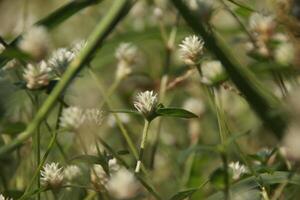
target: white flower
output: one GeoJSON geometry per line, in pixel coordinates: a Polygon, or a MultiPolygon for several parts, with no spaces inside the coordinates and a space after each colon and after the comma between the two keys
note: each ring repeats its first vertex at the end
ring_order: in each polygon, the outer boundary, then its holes
{"type": "Polygon", "coordinates": [[[281,64],[284,65],[288,65],[292,63],[294,58],[294,53],[295,53],[293,44],[289,43],[283,43],[278,46],[275,50],[275,54],[274,56],[276,61],[281,64]]]}
{"type": "Polygon", "coordinates": [[[26,87],[30,89],[38,89],[44,86],[46,86],[48,85],[51,78],[50,76],[51,68],[50,69],[45,61],[41,61],[39,64],[35,65],[32,64],[28,64],[26,69],[25,69],[23,73],[23,77],[26,82],[26,87]]]}
{"type": "Polygon", "coordinates": [[[47,54],[49,49],[50,41],[47,29],[41,26],[34,26],[25,33],[22,38],[18,44],[18,47],[23,51],[27,53],[33,57],[34,59],[39,60],[43,59],[47,54]]]}
{"type": "Polygon", "coordinates": [[[286,157],[287,155],[288,159],[295,160],[300,160],[300,147],[299,143],[300,139],[300,126],[298,123],[298,121],[294,121],[290,123],[290,124],[283,139],[283,146],[286,151],[286,157]]]}
{"type": "Polygon", "coordinates": [[[146,92],[141,92],[137,94],[136,99],[134,102],[134,107],[147,118],[155,111],[158,102],[157,95],[157,94],[152,91],[144,91],[146,92]]]}
{"type": "Polygon", "coordinates": [[[195,65],[199,60],[203,53],[204,42],[195,35],[191,36],[189,36],[185,38],[179,46],[180,48],[179,50],[180,56],[184,63],[188,65],[195,65]]]}
{"type": "Polygon", "coordinates": [[[138,53],[138,48],[134,45],[131,43],[121,43],[117,49],[115,54],[116,58],[120,61],[124,61],[129,65],[135,64],[137,59],[138,53]]]}
{"type": "Polygon", "coordinates": [[[87,44],[85,40],[81,40],[81,41],[74,43],[74,45],[72,47],[71,51],[76,55],[80,54],[79,53],[86,45],[87,44]]]}
{"type": "Polygon", "coordinates": [[[16,59],[11,59],[13,60],[8,61],[2,69],[5,70],[13,69],[13,68],[17,67],[19,63],[16,59]]]}
{"type": "Polygon", "coordinates": [[[258,13],[255,13],[251,15],[249,19],[249,26],[252,32],[256,34],[256,36],[260,39],[264,41],[268,40],[274,32],[274,30],[276,26],[276,24],[273,16],[265,16],[258,13]]]}
{"type": "Polygon", "coordinates": [[[132,173],[126,169],[125,168],[121,168],[120,170],[113,174],[112,175],[107,184],[108,191],[116,198],[121,199],[128,199],[134,197],[137,193],[139,189],[139,185],[136,179],[132,173]]]}
{"type": "Polygon", "coordinates": [[[1,43],[0,44],[0,54],[5,50],[5,46],[1,43]]]}
{"type": "Polygon", "coordinates": [[[65,179],[66,179],[70,181],[74,180],[76,177],[80,176],[82,172],[81,173],[81,169],[78,166],[74,165],[71,165],[67,166],[64,170],[64,175],[65,179]]]}
{"type": "Polygon", "coordinates": [[[195,113],[199,116],[203,114],[205,110],[205,106],[202,100],[194,98],[190,98],[185,101],[183,106],[184,108],[185,109],[191,112],[195,113]]]}
{"type": "Polygon", "coordinates": [[[103,118],[103,112],[101,110],[94,108],[90,108],[92,109],[86,109],[84,113],[85,122],[89,123],[90,124],[94,124],[98,126],[100,126],[102,124],[103,118]]]}
{"type": "Polygon", "coordinates": [[[0,200],[14,200],[12,198],[4,197],[1,193],[0,195],[0,200]]]}
{"type": "Polygon", "coordinates": [[[153,13],[156,19],[161,20],[163,16],[163,12],[161,8],[157,7],[155,7],[153,13]]]}
{"type": "MultiPolygon", "coordinates": [[[[123,124],[125,124],[129,123],[130,119],[130,116],[128,114],[124,113],[116,113],[116,114],[119,118],[123,124]]],[[[107,122],[110,127],[114,127],[116,125],[116,121],[114,115],[110,114],[107,119],[107,122]]]]}
{"type": "Polygon", "coordinates": [[[121,80],[126,77],[132,73],[132,69],[128,64],[128,63],[122,60],[118,62],[117,69],[115,75],[115,76],[117,80],[121,80]]]}
{"type": "Polygon", "coordinates": [[[214,61],[207,61],[202,63],[201,67],[203,76],[202,81],[202,82],[207,84],[211,84],[214,79],[215,79],[223,73],[223,68],[221,62],[216,60],[212,60],[214,61]]]}
{"type": "Polygon", "coordinates": [[[232,162],[229,164],[229,168],[231,168],[232,172],[232,176],[233,174],[232,178],[235,180],[239,179],[241,175],[242,175],[248,172],[247,168],[245,168],[247,167],[241,164],[237,161],[238,162],[232,162]]]}
{"type": "Polygon", "coordinates": [[[82,109],[78,107],[72,106],[67,108],[66,108],[62,111],[62,115],[60,118],[60,126],[67,129],[74,130],[78,129],[83,123],[85,119],[84,113],[82,109]]]}
{"type": "Polygon", "coordinates": [[[96,164],[92,166],[90,177],[93,184],[94,184],[97,188],[100,181],[101,185],[106,185],[106,184],[108,180],[108,176],[101,165],[96,164]]]}
{"type": "Polygon", "coordinates": [[[58,188],[62,185],[64,177],[63,173],[63,169],[62,167],[60,168],[58,163],[51,162],[53,163],[49,164],[46,164],[41,171],[41,180],[43,185],[47,187],[49,187],[53,189],[57,189],[58,188]]]}
{"type": "Polygon", "coordinates": [[[61,76],[63,74],[67,67],[75,57],[75,53],[65,48],[60,48],[53,52],[53,53],[51,57],[48,62],[54,70],[56,72],[57,76],[61,76]]]}

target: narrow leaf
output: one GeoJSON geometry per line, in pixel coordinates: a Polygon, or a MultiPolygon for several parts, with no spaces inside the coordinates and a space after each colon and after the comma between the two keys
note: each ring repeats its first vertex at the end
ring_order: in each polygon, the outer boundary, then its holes
{"type": "Polygon", "coordinates": [[[186,198],[190,197],[199,189],[197,188],[195,189],[190,189],[183,191],[179,192],[170,198],[169,200],[182,200],[186,198]]]}
{"type": "Polygon", "coordinates": [[[191,112],[180,108],[160,108],[156,110],[156,114],[160,116],[172,117],[181,118],[198,118],[198,116],[191,112]]]}

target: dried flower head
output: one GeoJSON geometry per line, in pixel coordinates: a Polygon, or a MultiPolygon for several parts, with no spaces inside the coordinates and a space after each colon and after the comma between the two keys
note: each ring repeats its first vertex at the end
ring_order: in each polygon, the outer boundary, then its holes
{"type": "Polygon", "coordinates": [[[108,191],[116,198],[121,199],[128,199],[133,197],[136,196],[137,193],[139,189],[139,185],[136,179],[132,173],[126,169],[124,168],[122,168],[115,173],[113,173],[107,184],[108,191]]]}
{"type": "Polygon", "coordinates": [[[203,50],[204,44],[203,40],[200,39],[195,35],[191,36],[189,36],[185,38],[179,46],[180,47],[179,54],[180,52],[180,56],[184,63],[188,65],[194,65],[198,62],[200,58],[203,54],[203,50]]]}
{"type": "Polygon", "coordinates": [[[146,92],[141,92],[137,94],[136,99],[134,102],[134,107],[147,118],[151,117],[151,116],[155,110],[157,106],[158,101],[157,96],[157,94],[152,91],[144,91],[146,92]]]}
{"type": "Polygon", "coordinates": [[[64,170],[64,178],[69,181],[71,181],[75,179],[79,176],[82,174],[80,173],[82,173],[80,168],[76,165],[71,165],[67,166],[64,170]]]}
{"type": "Polygon", "coordinates": [[[221,62],[217,60],[212,60],[214,61],[207,61],[202,63],[201,67],[203,76],[202,81],[203,83],[210,84],[212,83],[214,79],[215,79],[223,73],[223,68],[221,62]]]}
{"type": "Polygon", "coordinates": [[[57,189],[62,185],[64,177],[63,173],[63,169],[62,167],[60,168],[58,163],[55,163],[53,162],[49,164],[48,163],[45,165],[41,171],[41,180],[43,185],[52,189],[57,189]]]}
{"type": "Polygon", "coordinates": [[[53,52],[53,53],[50,59],[49,58],[49,63],[50,65],[53,69],[57,76],[60,77],[65,71],[67,67],[75,57],[75,53],[65,48],[60,48],[53,52]]]}
{"type": "Polygon", "coordinates": [[[294,59],[294,55],[295,53],[293,44],[289,43],[283,43],[278,46],[275,50],[275,54],[274,56],[276,61],[281,64],[284,65],[288,65],[292,63],[294,59]]]}
{"type": "Polygon", "coordinates": [[[22,38],[18,44],[18,47],[23,51],[27,53],[35,59],[38,60],[44,59],[47,54],[49,49],[50,41],[48,33],[45,27],[39,26],[34,26],[25,33],[22,38]]]}
{"type": "Polygon", "coordinates": [[[242,175],[248,172],[247,168],[242,163],[241,165],[238,161],[236,162],[231,162],[229,165],[229,167],[232,171],[232,178],[235,180],[239,179],[241,175],[242,175]]]}
{"type": "Polygon", "coordinates": [[[71,106],[72,107],[65,108],[62,112],[62,114],[60,118],[60,125],[61,127],[69,130],[73,130],[73,131],[79,128],[83,123],[85,119],[84,111],[80,108],[79,107],[71,106]]]}
{"type": "Polygon", "coordinates": [[[100,110],[96,108],[92,108],[90,109],[86,109],[84,113],[84,118],[85,122],[89,124],[93,124],[97,126],[100,126],[102,124],[103,118],[103,112],[100,110]]]}
{"type": "Polygon", "coordinates": [[[274,33],[274,32],[276,25],[275,21],[273,16],[265,16],[261,14],[257,13],[255,13],[251,15],[249,19],[249,26],[252,32],[257,36],[259,40],[266,41],[270,39],[270,38],[274,33]]]}
{"type": "Polygon", "coordinates": [[[121,43],[117,49],[115,54],[116,58],[120,61],[123,61],[129,65],[129,66],[135,64],[137,60],[138,54],[138,48],[134,45],[131,43],[121,43]]]}
{"type": "Polygon", "coordinates": [[[30,89],[38,89],[40,88],[48,85],[51,78],[50,74],[51,70],[45,61],[41,61],[40,63],[36,65],[30,64],[29,63],[23,73],[23,77],[26,82],[26,87],[30,89]]]}

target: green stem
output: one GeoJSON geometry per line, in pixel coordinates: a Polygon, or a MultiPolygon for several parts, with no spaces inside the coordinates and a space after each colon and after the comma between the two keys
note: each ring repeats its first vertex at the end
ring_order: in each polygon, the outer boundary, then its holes
{"type": "Polygon", "coordinates": [[[150,123],[149,121],[145,119],[143,131],[142,136],[142,138],[140,146],[139,155],[136,166],[135,171],[137,173],[141,172],[140,171],[140,170],[142,163],[143,156],[146,143],[147,139],[148,131],[150,123]]]}
{"type": "Polygon", "coordinates": [[[79,54],[70,64],[60,80],[51,93],[40,108],[38,112],[35,116],[32,122],[28,125],[26,130],[18,135],[11,143],[5,145],[0,148],[0,156],[12,151],[19,146],[26,140],[34,134],[34,132],[38,126],[51,110],[54,106],[63,91],[65,90],[72,80],[90,60],[92,56],[99,48],[103,43],[109,34],[124,17],[130,7],[130,0],[115,0],[110,10],[104,17],[96,27],[89,37],[87,45],[83,49],[79,54]]]}
{"type": "Polygon", "coordinates": [[[229,200],[231,199],[230,190],[230,179],[229,175],[228,160],[226,153],[227,152],[221,152],[221,156],[223,164],[223,166],[225,173],[224,179],[225,185],[224,192],[225,196],[225,200],[229,200]]]}

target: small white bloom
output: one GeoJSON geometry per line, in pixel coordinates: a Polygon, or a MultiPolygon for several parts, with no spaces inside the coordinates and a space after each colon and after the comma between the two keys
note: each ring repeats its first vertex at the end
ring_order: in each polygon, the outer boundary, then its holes
{"type": "Polygon", "coordinates": [[[25,33],[22,38],[18,44],[18,47],[23,51],[27,53],[37,60],[40,60],[44,58],[47,54],[49,49],[50,41],[48,33],[45,27],[39,26],[34,26],[25,33]]]}
{"type": "Polygon", "coordinates": [[[116,58],[120,61],[122,61],[126,62],[129,66],[135,64],[137,60],[138,54],[138,48],[134,45],[131,43],[121,43],[117,49],[115,54],[116,58]]]}
{"type": "Polygon", "coordinates": [[[157,18],[155,19],[161,20],[163,16],[163,12],[161,8],[157,7],[155,7],[153,12],[155,17],[157,18]]]}
{"type": "Polygon", "coordinates": [[[23,77],[26,82],[26,87],[30,89],[38,89],[44,86],[46,86],[48,85],[51,78],[50,76],[51,68],[50,69],[45,61],[41,61],[40,63],[36,65],[30,64],[29,63],[23,73],[23,77]]]}
{"type": "Polygon", "coordinates": [[[82,172],[81,173],[81,169],[78,166],[74,165],[71,165],[67,166],[64,170],[64,175],[65,179],[68,179],[66,180],[71,181],[75,179],[79,176],[80,176],[82,172]]]}
{"type": "Polygon", "coordinates": [[[179,46],[180,48],[179,50],[180,56],[184,63],[190,65],[194,65],[198,62],[200,58],[203,54],[203,50],[204,44],[203,40],[200,39],[195,35],[191,36],[189,36],[185,38],[179,46]]]}
{"type": "Polygon", "coordinates": [[[53,52],[53,53],[50,59],[49,58],[49,63],[52,68],[53,68],[57,75],[57,76],[61,76],[65,71],[67,67],[75,57],[75,53],[65,48],[60,48],[53,52]]]}
{"type": "Polygon", "coordinates": [[[239,179],[241,175],[242,175],[248,172],[247,168],[242,163],[241,165],[238,161],[236,162],[231,162],[229,165],[230,169],[231,168],[233,176],[232,178],[235,180],[239,179]]]}
{"type": "Polygon", "coordinates": [[[107,184],[108,191],[116,198],[122,199],[126,199],[134,197],[137,193],[139,189],[139,185],[133,173],[124,168],[121,168],[120,170],[113,174],[112,175],[107,184]]]}
{"type": "Polygon", "coordinates": [[[117,69],[115,75],[115,76],[117,80],[121,80],[126,77],[132,73],[132,69],[128,64],[127,62],[121,60],[121,61],[118,62],[117,69]]]}
{"type": "Polygon", "coordinates": [[[273,16],[265,16],[258,13],[255,13],[251,15],[249,19],[249,26],[252,32],[262,40],[265,41],[269,39],[274,32],[274,30],[276,26],[276,24],[273,16]]]}
{"type": "Polygon", "coordinates": [[[283,65],[288,65],[292,63],[294,58],[294,48],[293,44],[289,43],[283,43],[278,46],[275,50],[275,60],[279,63],[283,65]]]}
{"type": "Polygon", "coordinates": [[[66,108],[62,111],[62,114],[60,118],[60,126],[67,129],[74,130],[78,129],[83,123],[85,119],[84,112],[81,108],[73,106],[66,108]]]}
{"type": "Polygon", "coordinates": [[[102,124],[103,118],[103,112],[100,110],[96,108],[92,108],[90,109],[86,109],[84,114],[85,116],[85,122],[89,124],[96,124],[94,125],[100,126],[102,124]]]}
{"type": "Polygon", "coordinates": [[[0,200],[14,200],[12,198],[4,197],[1,193],[0,195],[0,200]]]}
{"type": "MultiPolygon", "coordinates": [[[[130,116],[128,114],[124,113],[116,113],[116,114],[119,118],[123,124],[125,124],[129,123],[130,119],[130,116]]],[[[116,121],[114,115],[110,114],[107,119],[107,122],[110,127],[114,127],[116,125],[116,121]]]]}
{"type": "Polygon", "coordinates": [[[134,102],[134,107],[147,118],[148,117],[153,113],[156,108],[158,102],[157,95],[157,94],[152,91],[144,91],[146,92],[141,92],[137,94],[136,99],[134,102]]]}
{"type": "Polygon", "coordinates": [[[63,173],[63,169],[62,167],[60,168],[58,163],[55,163],[53,162],[49,164],[48,163],[45,165],[41,171],[41,180],[43,185],[47,187],[49,187],[53,189],[57,189],[58,188],[62,185],[64,177],[63,173]]]}
{"type": "Polygon", "coordinates": [[[216,60],[212,60],[214,61],[209,61],[203,62],[201,66],[203,77],[202,82],[206,83],[207,84],[211,84],[214,79],[215,79],[223,73],[223,68],[221,62],[216,60]]]}
{"type": "Polygon", "coordinates": [[[183,106],[184,108],[185,109],[191,112],[195,113],[199,116],[203,114],[205,110],[205,106],[202,100],[194,98],[190,98],[185,101],[183,106]]]}
{"type": "Polygon", "coordinates": [[[90,177],[93,184],[98,187],[99,181],[101,184],[102,185],[106,185],[106,184],[108,181],[108,176],[101,165],[95,164],[92,168],[90,173],[90,177]]]}

